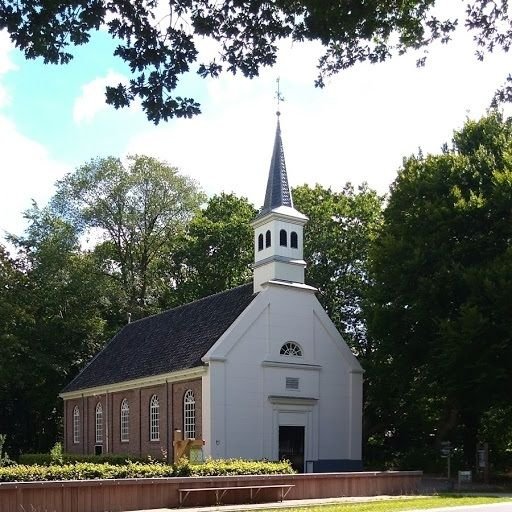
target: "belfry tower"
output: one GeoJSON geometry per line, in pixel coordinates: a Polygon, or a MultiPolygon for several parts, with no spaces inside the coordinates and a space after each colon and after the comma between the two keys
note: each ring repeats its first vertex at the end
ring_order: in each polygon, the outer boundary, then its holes
{"type": "Polygon", "coordinates": [[[263,207],[253,222],[254,234],[255,261],[253,266],[254,270],[254,292],[260,291],[264,283],[271,281],[278,281],[304,284],[304,272],[306,264],[303,258],[303,228],[308,219],[293,207],[293,202],[288,182],[279,119],[280,113],[278,112],[276,132],[263,207]]]}

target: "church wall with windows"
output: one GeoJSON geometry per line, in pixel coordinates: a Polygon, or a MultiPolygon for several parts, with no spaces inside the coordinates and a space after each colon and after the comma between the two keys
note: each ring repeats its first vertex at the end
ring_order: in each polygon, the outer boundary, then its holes
{"type": "MultiPolygon", "coordinates": [[[[66,453],[86,454],[109,453],[129,454],[138,457],[150,456],[159,459],[168,457],[172,461],[172,449],[173,431],[177,429],[184,430],[184,397],[188,390],[194,397],[194,417],[193,428],[196,438],[200,439],[202,434],[202,393],[201,378],[179,382],[171,382],[155,386],[142,387],[113,392],[99,393],[89,396],[65,400],[65,431],[64,448],[66,453]],[[122,410],[122,403],[128,406],[128,414],[122,410]],[[98,422],[98,405],[101,409],[101,422],[98,422]],[[158,404],[157,408],[151,406],[153,398],[153,405],[158,404]],[[98,432],[98,425],[101,425],[101,432],[98,432]]],[[[189,413],[188,426],[191,427],[191,418],[189,413]]]]}

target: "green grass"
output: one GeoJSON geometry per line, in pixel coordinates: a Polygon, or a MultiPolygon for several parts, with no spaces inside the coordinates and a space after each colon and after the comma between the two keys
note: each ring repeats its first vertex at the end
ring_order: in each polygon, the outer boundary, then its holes
{"type": "Polygon", "coordinates": [[[478,496],[472,497],[471,496],[439,496],[420,498],[391,499],[361,503],[341,503],[332,505],[328,505],[280,509],[280,512],[385,512],[404,511],[416,509],[430,509],[440,507],[458,506],[467,505],[477,505],[510,501],[512,505],[512,498],[478,496]]]}

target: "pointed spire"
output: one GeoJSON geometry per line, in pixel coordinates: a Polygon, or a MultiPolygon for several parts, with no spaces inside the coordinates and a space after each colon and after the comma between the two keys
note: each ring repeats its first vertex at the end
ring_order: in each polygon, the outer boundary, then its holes
{"type": "Polygon", "coordinates": [[[277,126],[271,162],[267,184],[265,199],[260,215],[270,211],[280,206],[287,206],[293,208],[293,203],[288,182],[283,147],[282,143],[280,126],[278,113],[277,126]]]}

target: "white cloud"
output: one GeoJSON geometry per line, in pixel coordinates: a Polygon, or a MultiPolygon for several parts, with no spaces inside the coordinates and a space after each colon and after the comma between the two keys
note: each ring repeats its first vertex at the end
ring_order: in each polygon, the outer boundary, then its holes
{"type": "Polygon", "coordinates": [[[73,108],[73,119],[76,124],[89,123],[101,112],[110,107],[106,104],[105,91],[106,86],[115,86],[120,83],[125,83],[129,80],[125,76],[110,70],[106,75],[95,79],[82,86],[81,94],[75,101],[73,108]]]}
{"type": "Polygon", "coordinates": [[[143,130],[128,142],[126,151],[151,154],[166,160],[197,179],[210,194],[225,190],[246,196],[258,206],[262,202],[272,147],[275,125],[275,78],[280,75],[285,102],[281,107],[281,122],[289,178],[292,185],[318,183],[340,189],[347,180],[357,184],[366,181],[382,193],[386,193],[404,157],[416,152],[420,146],[426,152],[438,152],[443,142],[450,142],[453,130],[461,127],[467,116],[476,117],[484,114],[495,89],[509,72],[510,63],[506,55],[492,54],[482,63],[475,59],[468,36],[462,33],[451,45],[433,47],[425,68],[416,68],[416,55],[406,55],[378,65],[359,65],[329,80],[325,89],[315,89],[313,83],[316,73],[316,59],[322,50],[315,45],[283,46],[277,66],[263,71],[258,79],[252,80],[226,75],[207,83],[208,98],[203,101],[203,114],[191,120],[176,120],[143,130]]]}
{"type": "Polygon", "coordinates": [[[31,206],[31,198],[41,205],[45,205],[53,190],[53,184],[69,170],[65,164],[53,160],[44,147],[40,144],[22,135],[16,128],[15,124],[4,116],[0,116],[0,139],[2,147],[0,154],[0,178],[2,185],[0,189],[0,238],[6,232],[20,234],[25,226],[21,213],[31,206]]]}
{"type": "MultiPolygon", "coordinates": [[[[52,192],[55,180],[63,175],[67,170],[66,166],[53,160],[42,145],[26,137],[19,132],[14,122],[0,112],[0,241],[6,232],[20,234],[25,226],[21,213],[31,206],[31,198],[42,204],[46,203],[52,192]]],[[[11,58],[12,52],[14,48],[6,32],[2,31],[0,35],[0,108],[7,105],[10,100],[10,95],[2,80],[4,75],[17,69],[11,58]]]]}
{"type": "Polygon", "coordinates": [[[247,195],[252,202],[257,202],[264,192],[261,167],[268,167],[273,134],[272,113],[265,119],[260,116],[257,108],[262,107],[261,102],[241,103],[239,109],[225,109],[221,116],[204,114],[188,122],[180,122],[154,127],[141,133],[127,144],[127,153],[150,154],[177,166],[183,173],[194,177],[209,194],[217,193],[223,190],[227,192],[233,191],[240,195],[247,195]]]}

